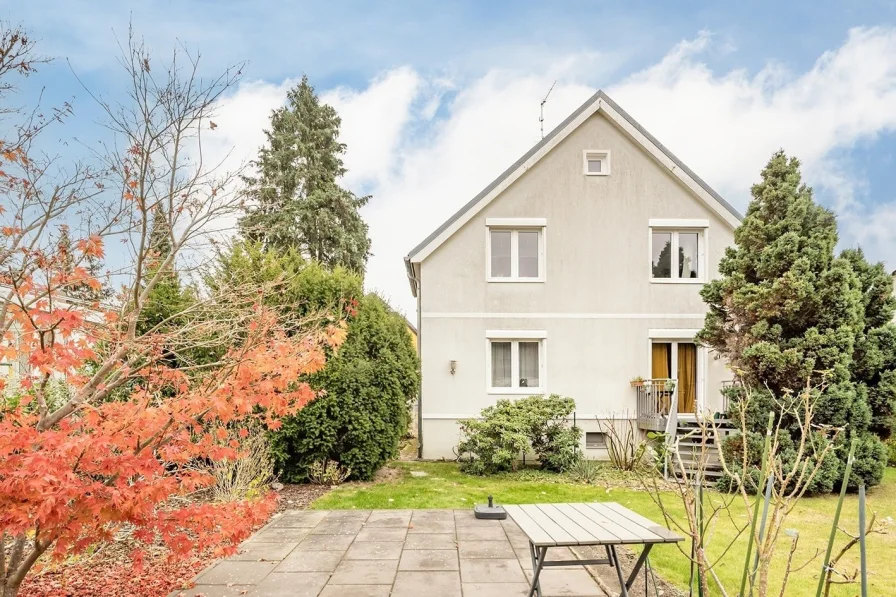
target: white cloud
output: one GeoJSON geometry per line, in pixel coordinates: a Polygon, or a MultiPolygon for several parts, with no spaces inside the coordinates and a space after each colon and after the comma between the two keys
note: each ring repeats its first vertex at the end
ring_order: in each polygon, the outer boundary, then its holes
{"type": "MultiPolygon", "coordinates": [[[[844,244],[861,243],[875,260],[896,256],[896,203],[864,207],[855,195],[864,188],[843,159],[852,146],[896,127],[896,28],[853,29],[842,46],[821,56],[810,70],[798,74],[772,63],[753,76],[742,70],[714,73],[700,57],[718,49],[712,36],[703,33],[674,47],[660,62],[609,87],[608,92],[662,142],[732,202],[743,209],[749,197],[749,188],[771,153],[781,147],[801,158],[807,180],[836,194],[844,244]]],[[[349,145],[347,183],[374,196],[363,214],[370,225],[374,256],[369,263],[367,287],[383,292],[392,303],[413,317],[414,307],[401,260],[405,254],[537,141],[539,102],[554,80],[559,80],[546,107],[545,131],[552,129],[595,90],[579,80],[594,81],[588,72],[611,72],[610,55],[586,52],[557,58],[540,72],[494,70],[471,82],[429,77],[404,67],[382,74],[364,90],[338,89],[322,93],[343,115],[343,139],[349,145]]],[[[289,86],[258,84],[243,87],[228,106],[240,120],[226,139],[255,152],[269,112],[289,86]]]]}
{"type": "Polygon", "coordinates": [[[346,87],[341,87],[322,94],[321,100],[333,106],[338,112],[342,120],[341,139],[347,146],[346,161],[350,168],[346,176],[346,183],[352,187],[381,183],[394,165],[394,159],[403,131],[412,117],[411,106],[421,92],[423,81],[419,75],[410,68],[404,67],[393,70],[374,80],[366,90],[360,92],[346,87]]]}
{"type": "Polygon", "coordinates": [[[894,28],[852,29],[842,47],[822,55],[807,73],[791,73],[779,64],[771,64],[753,76],[739,69],[716,76],[700,59],[702,53],[711,50],[712,39],[706,35],[681,43],[658,64],[632,76],[608,90],[621,105],[690,166],[741,207],[746,204],[748,190],[772,152],[782,147],[789,153],[801,157],[805,174],[812,182],[825,183],[828,171],[840,161],[830,156],[833,149],[847,149],[860,140],[894,129],[896,120],[896,34],[894,28]]]}
{"type": "Polygon", "coordinates": [[[205,131],[203,137],[203,147],[204,159],[213,164],[220,164],[223,171],[235,171],[257,157],[258,150],[265,142],[264,130],[269,128],[270,116],[273,110],[283,105],[288,91],[298,80],[288,79],[279,84],[273,84],[262,81],[241,82],[236,92],[220,101],[215,110],[213,120],[217,126],[214,131],[205,131]]]}

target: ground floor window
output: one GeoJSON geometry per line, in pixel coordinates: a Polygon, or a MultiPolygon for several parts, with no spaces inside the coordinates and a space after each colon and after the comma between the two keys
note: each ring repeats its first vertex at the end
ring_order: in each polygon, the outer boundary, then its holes
{"type": "Polygon", "coordinates": [[[488,390],[493,393],[541,393],[544,382],[544,338],[537,337],[529,338],[512,338],[495,331],[495,337],[488,337],[488,355],[487,359],[488,377],[488,390]]]}
{"type": "Polygon", "coordinates": [[[602,432],[586,432],[585,436],[586,444],[586,449],[606,449],[606,435],[602,432]]]}
{"type": "Polygon", "coordinates": [[[653,340],[651,346],[651,377],[655,379],[677,379],[678,410],[679,414],[691,414],[696,413],[697,407],[698,357],[698,350],[696,345],[693,341],[653,340]]]}

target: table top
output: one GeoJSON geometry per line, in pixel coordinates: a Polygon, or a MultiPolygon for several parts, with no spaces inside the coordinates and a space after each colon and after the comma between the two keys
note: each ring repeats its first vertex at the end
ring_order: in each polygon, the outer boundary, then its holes
{"type": "Polygon", "coordinates": [[[534,545],[540,547],[553,546],[596,545],[672,543],[682,541],[683,537],[617,503],[611,502],[595,503],[572,503],[513,505],[504,506],[509,516],[513,519],[534,545]]]}

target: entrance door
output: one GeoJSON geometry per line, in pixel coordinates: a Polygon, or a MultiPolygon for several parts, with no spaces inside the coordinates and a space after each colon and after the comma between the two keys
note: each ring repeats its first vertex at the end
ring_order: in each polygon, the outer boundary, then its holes
{"type": "Polygon", "coordinates": [[[681,341],[654,341],[652,345],[651,358],[651,377],[655,379],[662,379],[677,378],[678,404],[678,414],[696,414],[696,407],[698,370],[697,365],[697,346],[693,342],[681,341]]]}

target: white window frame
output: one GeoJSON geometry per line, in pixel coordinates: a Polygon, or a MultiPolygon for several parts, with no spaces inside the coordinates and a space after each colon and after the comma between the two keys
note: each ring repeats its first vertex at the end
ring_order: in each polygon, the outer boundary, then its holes
{"type": "Polygon", "coordinates": [[[585,442],[585,450],[607,450],[607,433],[600,431],[591,431],[589,432],[585,432],[584,436],[585,442]],[[594,445],[588,443],[588,434],[597,434],[603,436],[603,445],[594,445]]]}
{"type": "Polygon", "coordinates": [[[583,151],[583,173],[587,176],[609,176],[611,172],[611,154],[610,150],[592,149],[587,149],[583,151]],[[602,164],[601,172],[589,172],[588,165],[589,160],[601,160],[602,164]]]}
{"type": "Polygon", "coordinates": [[[696,345],[697,354],[696,403],[696,411],[701,414],[706,407],[706,389],[707,359],[708,353],[707,348],[696,341],[695,338],[700,329],[648,329],[646,372],[645,378],[651,378],[652,354],[652,347],[654,343],[671,343],[671,355],[672,377],[677,379],[678,363],[678,343],[691,343],[696,345]]]}
{"type": "Polygon", "coordinates": [[[486,281],[497,283],[542,283],[546,281],[546,218],[486,218],[486,281]],[[511,231],[511,275],[507,277],[493,277],[491,273],[492,258],[491,253],[491,233],[495,230],[511,231]],[[539,232],[538,267],[539,277],[519,277],[519,249],[518,232],[539,232]]]}
{"type": "Polygon", "coordinates": [[[660,284],[705,284],[707,280],[707,260],[708,230],[709,224],[708,220],[692,219],[650,219],[648,229],[648,274],[651,283],[660,284]],[[679,233],[698,233],[698,278],[678,278],[678,265],[679,233]],[[672,234],[670,252],[672,278],[654,278],[653,273],[653,232],[667,232],[672,234]]]}
{"type": "Polygon", "coordinates": [[[486,335],[485,351],[486,371],[486,390],[488,394],[501,395],[519,395],[523,396],[542,395],[547,394],[547,355],[546,350],[547,332],[543,330],[487,330],[486,335]],[[539,387],[519,387],[519,353],[519,345],[520,341],[525,342],[538,341],[539,345],[538,353],[539,359],[539,387]],[[491,345],[492,341],[501,342],[511,342],[511,387],[492,387],[492,364],[491,345]]]}

